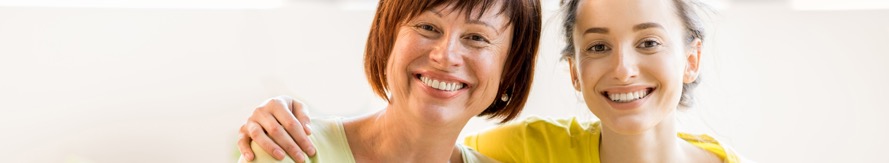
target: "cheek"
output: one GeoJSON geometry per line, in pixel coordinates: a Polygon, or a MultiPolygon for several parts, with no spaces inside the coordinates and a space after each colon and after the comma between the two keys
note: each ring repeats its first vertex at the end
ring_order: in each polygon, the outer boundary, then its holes
{"type": "Polygon", "coordinates": [[[603,100],[599,100],[596,98],[600,98],[600,94],[596,90],[596,86],[599,82],[603,80],[602,78],[608,69],[609,63],[598,60],[593,60],[583,61],[583,60],[577,63],[579,66],[577,70],[578,79],[580,83],[580,90],[584,100],[586,104],[592,108],[604,108],[602,107],[597,107],[600,105],[606,105],[603,100]]]}
{"type": "Polygon", "coordinates": [[[483,54],[477,54],[472,57],[468,57],[468,61],[472,62],[470,69],[472,69],[470,73],[473,73],[479,83],[478,88],[475,90],[470,98],[471,101],[477,101],[470,104],[478,103],[478,105],[485,105],[481,108],[486,108],[489,103],[494,100],[499,100],[500,95],[497,93],[499,89],[501,78],[504,68],[506,58],[505,55],[483,54]]]}
{"type": "Polygon", "coordinates": [[[386,75],[389,87],[393,92],[393,94],[406,95],[402,93],[405,93],[409,87],[410,76],[408,73],[409,69],[412,65],[421,64],[423,56],[428,51],[428,47],[424,41],[418,40],[415,36],[407,35],[407,36],[398,38],[394,45],[386,64],[386,75]]]}
{"type": "Polygon", "coordinates": [[[645,57],[641,62],[646,64],[641,64],[640,68],[643,72],[643,74],[647,75],[661,83],[673,85],[676,83],[681,83],[683,74],[684,66],[680,61],[682,61],[672,55],[661,55],[659,56],[655,56],[645,57]]]}
{"type": "Polygon", "coordinates": [[[604,60],[582,60],[576,64],[580,66],[578,68],[578,80],[580,80],[581,85],[581,90],[585,93],[591,93],[595,92],[595,87],[602,78],[608,69],[609,63],[605,62],[601,62],[604,60]]]}
{"type": "Polygon", "coordinates": [[[641,68],[641,70],[659,85],[659,89],[663,92],[662,103],[661,105],[665,105],[664,108],[672,108],[678,105],[678,101],[681,96],[683,81],[683,73],[685,66],[680,54],[668,54],[654,55],[646,58],[642,61],[645,63],[641,68]]]}
{"type": "Polygon", "coordinates": [[[392,61],[399,61],[407,63],[411,63],[425,55],[429,54],[430,50],[432,47],[432,43],[430,40],[424,39],[422,37],[415,34],[406,33],[402,32],[403,37],[398,37],[393,47],[390,57],[390,64],[396,64],[392,61]]]}
{"type": "Polygon", "coordinates": [[[386,76],[386,83],[390,93],[394,96],[403,95],[403,92],[406,92],[407,87],[398,87],[401,86],[406,86],[408,81],[403,78],[404,74],[402,70],[404,70],[404,66],[399,62],[402,61],[398,58],[401,56],[398,51],[393,51],[388,59],[385,72],[386,76]]]}

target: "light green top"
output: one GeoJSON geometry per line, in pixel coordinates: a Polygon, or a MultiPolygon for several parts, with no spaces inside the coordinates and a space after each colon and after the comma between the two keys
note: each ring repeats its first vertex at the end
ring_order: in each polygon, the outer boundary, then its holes
{"type": "MultiPolygon", "coordinates": [[[[350,149],[343,126],[342,118],[327,118],[323,119],[312,119],[310,126],[313,133],[309,137],[316,149],[316,155],[308,158],[307,163],[355,163],[354,157],[350,149]]],[[[255,157],[253,162],[258,163],[294,163],[295,161],[288,156],[281,160],[274,159],[271,155],[266,152],[255,142],[251,142],[251,147],[254,151],[255,157]]],[[[482,163],[497,162],[463,145],[457,144],[456,147],[461,151],[464,163],[482,163]]],[[[244,158],[240,158],[238,162],[246,162],[244,158]]]]}

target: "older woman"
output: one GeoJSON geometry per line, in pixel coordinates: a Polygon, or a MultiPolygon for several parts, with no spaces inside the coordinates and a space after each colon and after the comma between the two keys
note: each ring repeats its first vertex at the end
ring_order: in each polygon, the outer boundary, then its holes
{"type": "MultiPolygon", "coordinates": [[[[381,0],[368,38],[365,55],[365,69],[369,81],[376,94],[389,101],[385,109],[365,116],[344,118],[313,120],[311,141],[315,147],[305,151],[311,156],[307,161],[322,162],[477,162],[484,158],[467,148],[455,145],[456,140],[464,125],[474,116],[481,115],[500,118],[504,121],[514,118],[524,105],[532,79],[541,26],[540,9],[538,0],[481,0],[477,1],[417,0],[381,0]]],[[[239,146],[243,154],[241,161],[253,160],[255,151],[255,161],[292,158],[297,161],[304,161],[303,155],[294,143],[306,145],[311,144],[304,138],[293,139],[290,135],[303,135],[309,130],[303,130],[301,124],[293,119],[288,107],[273,100],[255,112],[241,130],[242,136],[239,146]]]]}

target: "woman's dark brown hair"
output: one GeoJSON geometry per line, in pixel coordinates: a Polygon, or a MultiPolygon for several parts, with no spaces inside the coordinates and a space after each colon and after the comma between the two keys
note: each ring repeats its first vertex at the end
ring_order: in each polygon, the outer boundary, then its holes
{"type": "Polygon", "coordinates": [[[513,25],[513,33],[508,55],[497,94],[498,98],[491,103],[479,116],[487,116],[491,118],[502,118],[500,122],[505,122],[515,118],[519,114],[527,100],[532,82],[541,31],[541,8],[538,0],[380,0],[368,38],[365,51],[365,72],[370,84],[377,95],[388,101],[387,94],[389,89],[386,84],[386,66],[396,40],[399,28],[407,21],[426,11],[439,6],[446,5],[459,12],[464,12],[468,19],[475,11],[480,18],[483,13],[497,5],[502,5],[498,14],[502,14],[509,19],[507,25],[513,25]],[[508,101],[501,101],[498,97],[504,94],[508,95],[508,101]]]}

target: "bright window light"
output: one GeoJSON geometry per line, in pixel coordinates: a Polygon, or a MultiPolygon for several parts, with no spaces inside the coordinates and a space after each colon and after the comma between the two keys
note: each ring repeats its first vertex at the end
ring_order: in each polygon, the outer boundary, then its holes
{"type": "Polygon", "coordinates": [[[265,9],[278,8],[283,6],[286,0],[0,0],[0,6],[5,7],[74,7],[97,8],[150,8],[173,9],[265,9]]]}
{"type": "Polygon", "coordinates": [[[791,0],[791,5],[793,9],[798,10],[872,10],[889,9],[889,1],[885,0],[791,0]]]}

